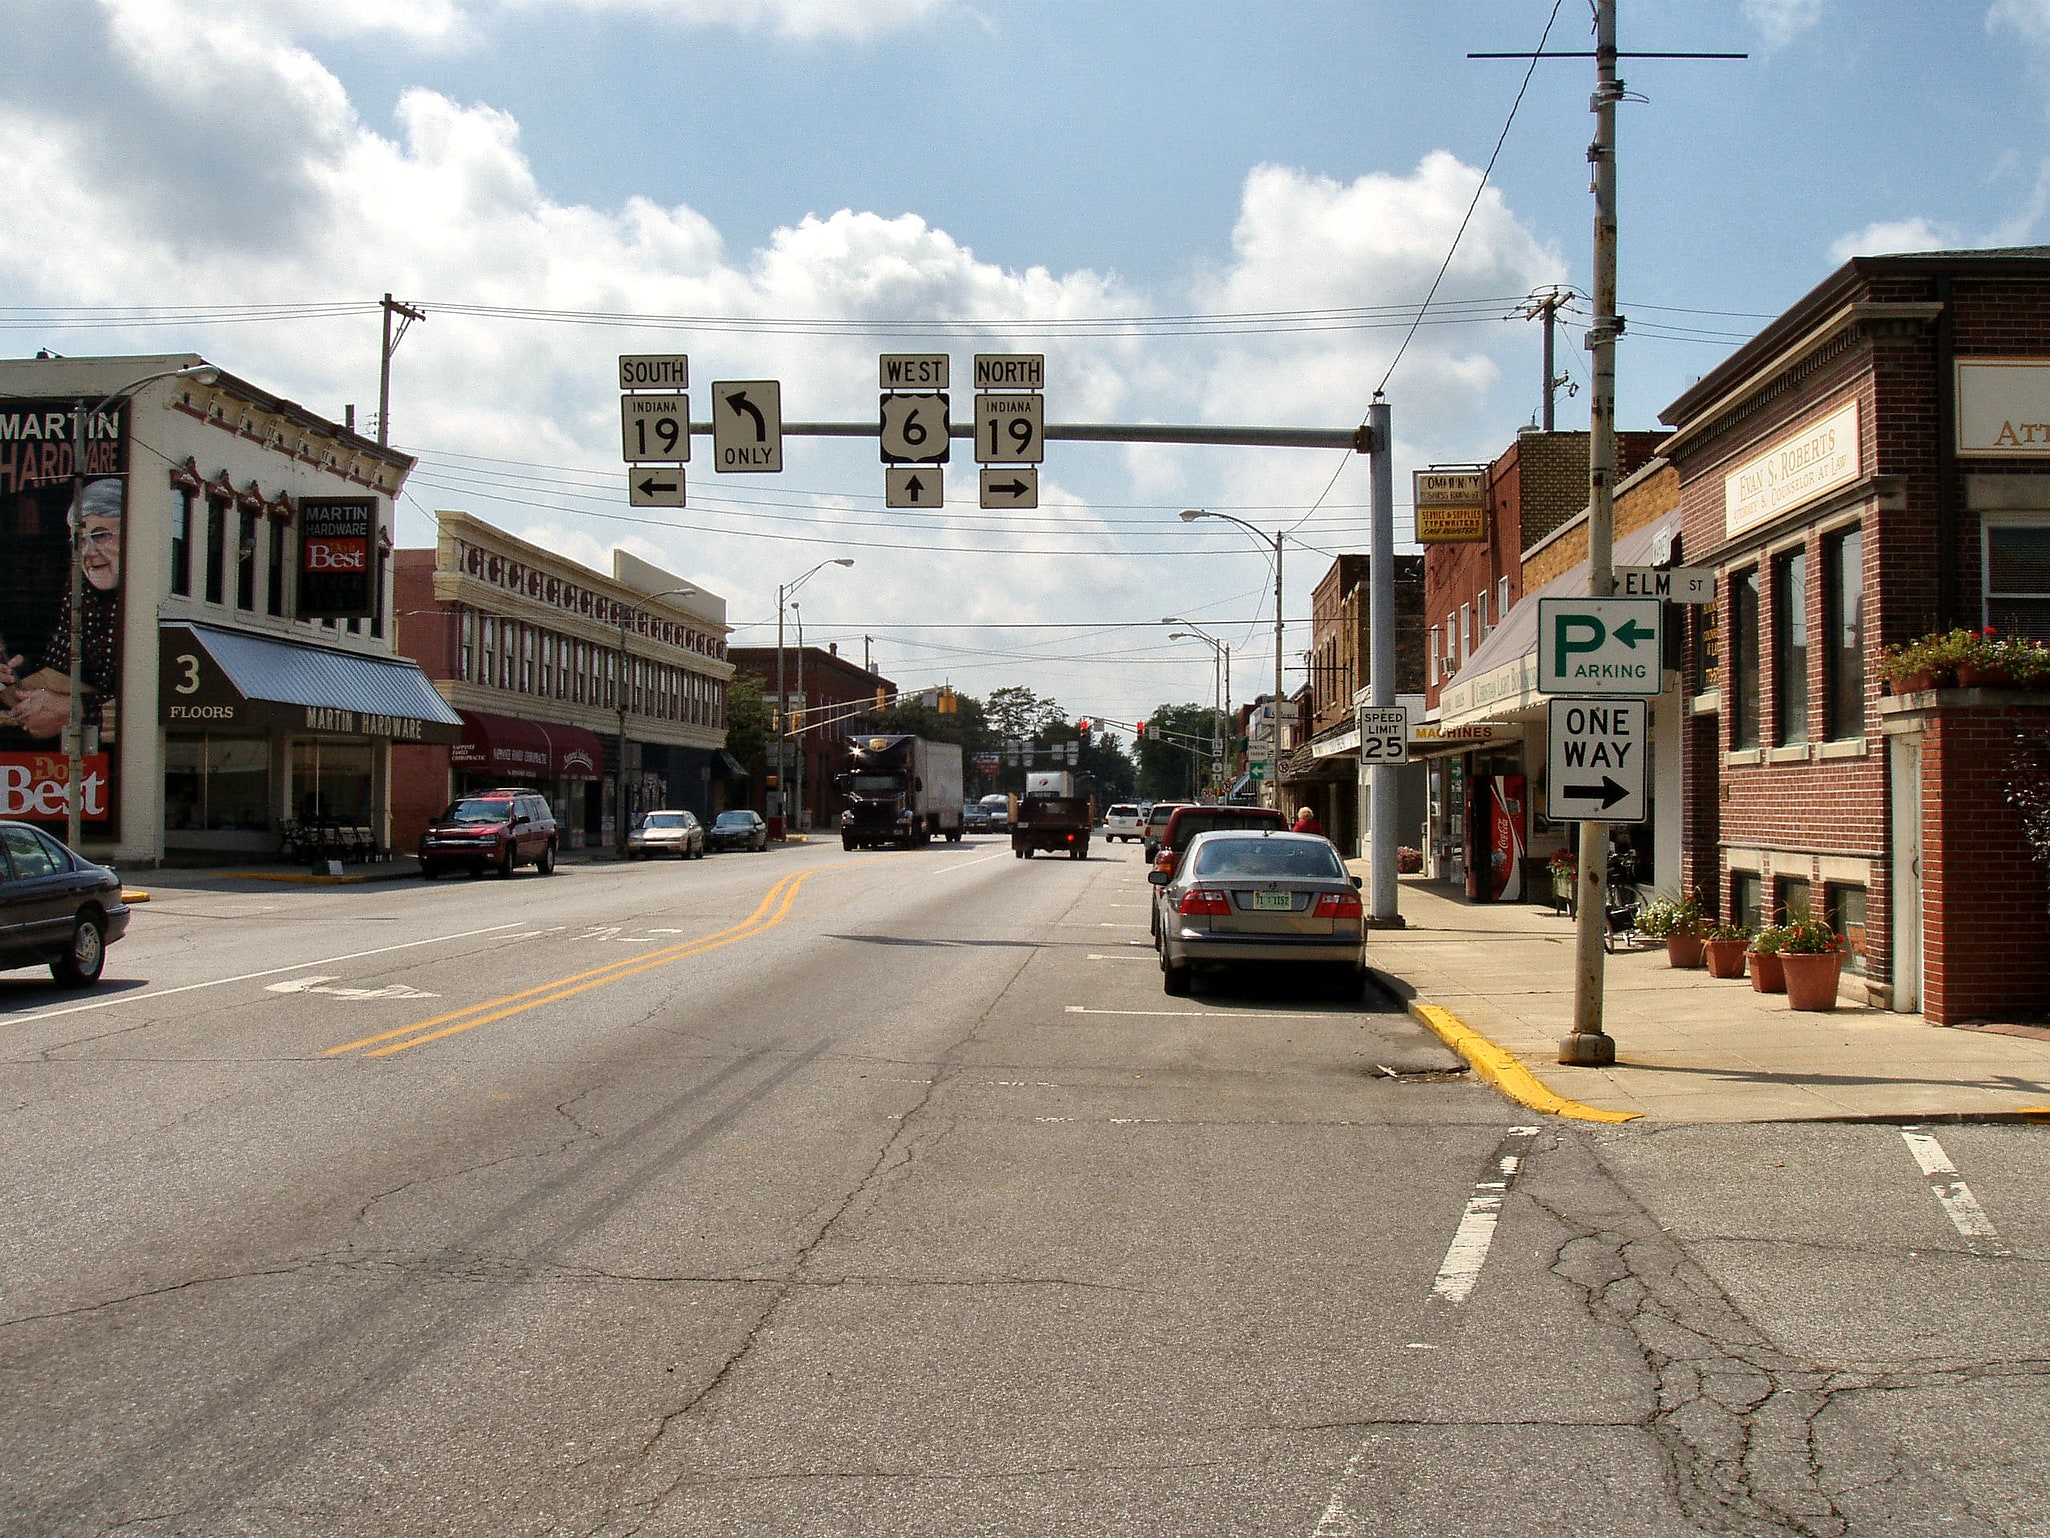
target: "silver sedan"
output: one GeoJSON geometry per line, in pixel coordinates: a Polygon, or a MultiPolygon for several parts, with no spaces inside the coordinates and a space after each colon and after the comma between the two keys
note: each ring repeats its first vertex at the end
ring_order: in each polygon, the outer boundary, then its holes
{"type": "Polygon", "coordinates": [[[629,833],[626,852],[628,859],[674,856],[679,859],[703,858],[705,851],[705,831],[692,812],[686,810],[658,810],[647,813],[641,824],[629,833]]]}
{"type": "Polygon", "coordinates": [[[1357,998],[1365,979],[1365,930],[1359,878],[1349,875],[1331,842],[1321,836],[1281,831],[1230,831],[1205,832],[1191,841],[1174,875],[1153,871],[1148,879],[1162,887],[1160,957],[1165,992],[1177,996],[1189,993],[1194,968],[1251,963],[1302,964],[1317,967],[1329,978],[1334,996],[1357,998]]]}

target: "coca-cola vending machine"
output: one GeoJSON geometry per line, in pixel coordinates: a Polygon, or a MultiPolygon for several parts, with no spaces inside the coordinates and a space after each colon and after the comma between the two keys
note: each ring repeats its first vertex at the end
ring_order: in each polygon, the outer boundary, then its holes
{"type": "Polygon", "coordinates": [[[1468,798],[1467,896],[1476,902],[1521,901],[1524,897],[1523,864],[1527,840],[1526,777],[1520,774],[1480,774],[1473,777],[1468,798]]]}

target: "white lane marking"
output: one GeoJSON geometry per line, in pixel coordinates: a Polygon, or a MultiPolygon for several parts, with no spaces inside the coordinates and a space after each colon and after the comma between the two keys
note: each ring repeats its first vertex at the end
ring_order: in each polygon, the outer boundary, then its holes
{"type": "Polygon", "coordinates": [[[1154,1018],[1249,1019],[1253,1018],[1290,1019],[1328,1018],[1327,1012],[1222,1011],[1216,1010],[1135,1010],[1103,1009],[1071,1005],[1065,1007],[1065,1012],[1071,1014],[1154,1018]]]}
{"type": "Polygon", "coordinates": [[[1974,1246],[1991,1255],[2006,1256],[2012,1253],[1934,1135],[1920,1127],[1901,1128],[1901,1135],[1939,1202],[1958,1233],[1969,1241],[1982,1241],[1974,1246]]]}
{"type": "Polygon", "coordinates": [[[63,1008],[22,1015],[0,1015],[0,1024],[32,1022],[121,1005],[139,1003],[199,990],[253,980],[405,950],[497,933],[516,928],[517,924],[502,924],[479,929],[315,959],[177,987],[126,994],[63,1008]]]}
{"type": "Polygon", "coordinates": [[[1431,1289],[1432,1297],[1454,1305],[1465,1302],[1476,1287],[1492,1243],[1503,1202],[1521,1168],[1525,1151],[1540,1129],[1534,1127],[1511,1127],[1497,1148],[1471,1196],[1431,1289]]]}
{"type": "MultiPolygon", "coordinates": [[[[1139,961],[1157,964],[1157,958],[1151,954],[1114,954],[1090,953],[1085,958],[1090,961],[1139,961]]],[[[1139,942],[1127,942],[1135,945],[1139,942]]]]}
{"type": "Polygon", "coordinates": [[[268,985],[266,991],[283,994],[314,993],[353,1000],[416,999],[433,998],[441,995],[396,983],[377,988],[330,987],[326,985],[337,980],[331,976],[311,976],[268,985]]]}

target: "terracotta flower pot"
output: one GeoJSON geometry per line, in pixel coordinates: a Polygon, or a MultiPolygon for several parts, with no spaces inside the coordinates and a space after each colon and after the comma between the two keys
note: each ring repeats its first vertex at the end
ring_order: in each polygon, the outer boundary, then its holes
{"type": "Polygon", "coordinates": [[[1727,939],[1709,939],[1704,942],[1707,967],[1710,976],[1719,979],[1734,979],[1745,975],[1745,958],[1748,942],[1741,938],[1727,939]]]}
{"type": "Polygon", "coordinates": [[[1958,686],[1965,688],[2008,688],[2013,686],[2014,680],[2011,674],[2000,668],[1984,668],[1961,662],[1956,669],[1958,686]]]}
{"type": "Polygon", "coordinates": [[[1675,934],[1667,937],[1665,942],[1670,966],[1677,969],[1700,967],[1704,957],[1704,942],[1699,936],[1675,934]]]}
{"type": "Polygon", "coordinates": [[[1763,993],[1780,993],[1786,991],[1786,983],[1780,955],[1776,953],[1762,953],[1747,950],[1745,957],[1753,990],[1763,993]]]}
{"type": "Polygon", "coordinates": [[[1785,953],[1780,958],[1785,977],[1789,1008],[1802,1011],[1830,1011],[1837,1007],[1842,955],[1836,952],[1819,954],[1785,953]]]}
{"type": "Polygon", "coordinates": [[[1893,681],[1893,691],[1895,695],[1901,695],[1931,690],[1937,687],[1937,680],[1934,672],[1919,672],[1905,675],[1893,681]]]}

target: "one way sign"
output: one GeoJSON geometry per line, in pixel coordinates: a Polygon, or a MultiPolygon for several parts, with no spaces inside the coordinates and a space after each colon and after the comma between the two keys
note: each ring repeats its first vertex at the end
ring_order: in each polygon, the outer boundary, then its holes
{"type": "Polygon", "coordinates": [[[1549,701],[1548,814],[1554,821],[1641,823],[1647,818],[1648,705],[1644,700],[1557,699],[1549,701]]]}

